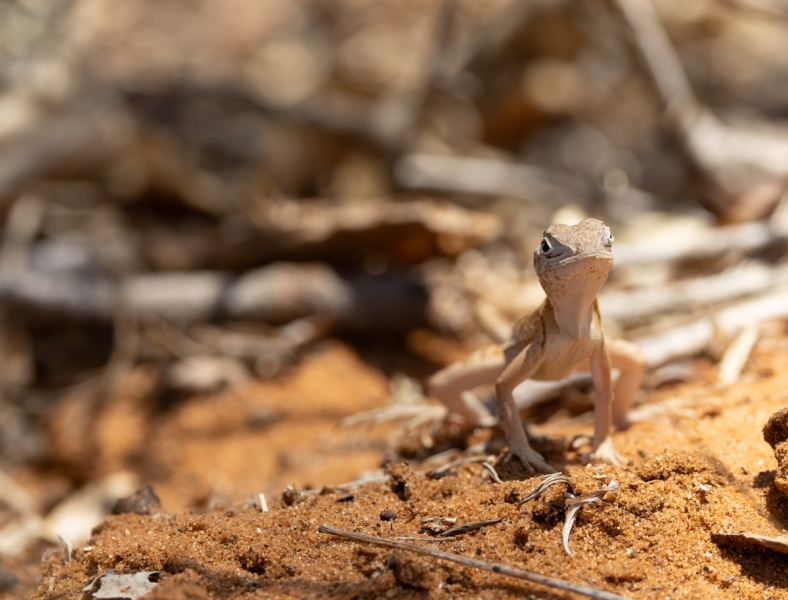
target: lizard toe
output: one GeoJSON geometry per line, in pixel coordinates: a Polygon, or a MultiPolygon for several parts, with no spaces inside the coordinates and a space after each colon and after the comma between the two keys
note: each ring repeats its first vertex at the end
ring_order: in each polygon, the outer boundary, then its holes
{"type": "Polygon", "coordinates": [[[599,462],[618,467],[625,467],[628,463],[627,459],[616,450],[611,438],[608,438],[602,442],[596,450],[592,451],[589,457],[591,462],[599,462]]]}
{"type": "Polygon", "coordinates": [[[530,448],[509,452],[509,457],[516,456],[520,461],[528,473],[533,476],[536,472],[547,473],[553,473],[557,472],[552,466],[547,463],[541,455],[530,448]]]}

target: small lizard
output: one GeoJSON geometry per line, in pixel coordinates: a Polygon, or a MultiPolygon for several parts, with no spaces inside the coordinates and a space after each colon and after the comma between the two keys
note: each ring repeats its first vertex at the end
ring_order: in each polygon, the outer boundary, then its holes
{"type": "Polygon", "coordinates": [[[472,427],[489,418],[491,413],[468,390],[494,382],[500,421],[509,444],[509,455],[518,457],[528,471],[554,472],[553,468],[530,446],[513,397],[513,389],[526,379],[555,380],[563,378],[576,370],[590,370],[594,384],[595,425],[591,458],[622,467],[626,462],[617,452],[609,435],[612,423],[621,429],[627,425],[627,413],[641,382],[644,366],[642,355],[635,345],[623,340],[605,340],[596,295],[606,280],[613,263],[612,245],[613,239],[607,226],[597,219],[588,218],[574,226],[555,224],[548,228],[534,254],[535,269],[547,297],[534,313],[517,321],[508,343],[486,347],[473,353],[469,357],[438,372],[429,381],[429,394],[440,401],[472,427]],[[611,383],[611,366],[620,372],[614,389],[611,383]]]}

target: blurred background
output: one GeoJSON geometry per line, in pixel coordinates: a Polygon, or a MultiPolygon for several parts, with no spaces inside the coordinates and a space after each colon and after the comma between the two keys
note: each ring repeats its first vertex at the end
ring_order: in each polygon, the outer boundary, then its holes
{"type": "MultiPolygon", "coordinates": [[[[380,462],[386,439],[344,442],[333,460],[325,448],[348,435],[331,428],[341,416],[419,394],[418,381],[476,347],[505,336],[512,322],[543,299],[530,264],[541,233],[548,224],[598,216],[614,230],[617,265],[601,301],[610,333],[638,340],[688,325],[708,311],[785,286],[786,188],[788,173],[788,2],[779,0],[137,0],[3,0],[0,4],[0,484],[0,587],[34,579],[43,538],[52,540],[56,510],[88,487],[96,506],[151,482],[171,511],[285,486],[336,483],[380,462]]],[[[650,359],[650,367],[701,351],[716,356],[710,336],[687,349],[650,359]]]]}

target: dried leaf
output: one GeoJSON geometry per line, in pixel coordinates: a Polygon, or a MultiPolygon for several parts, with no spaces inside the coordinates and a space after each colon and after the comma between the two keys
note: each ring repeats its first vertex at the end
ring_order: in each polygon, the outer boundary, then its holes
{"type": "Polygon", "coordinates": [[[572,555],[569,546],[569,536],[579,510],[585,506],[596,502],[600,500],[609,492],[620,489],[617,480],[611,480],[606,488],[593,492],[583,497],[574,500],[569,504],[567,508],[564,526],[562,532],[562,545],[567,555],[572,555]]]}
{"type": "Polygon", "coordinates": [[[145,571],[128,574],[117,575],[108,569],[104,574],[91,581],[82,591],[94,599],[135,600],[147,594],[157,585],[157,581],[160,571],[145,571]]]}

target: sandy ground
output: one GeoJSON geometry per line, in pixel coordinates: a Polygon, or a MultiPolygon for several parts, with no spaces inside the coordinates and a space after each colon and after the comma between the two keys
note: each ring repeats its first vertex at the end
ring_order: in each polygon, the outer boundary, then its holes
{"type": "MultiPolygon", "coordinates": [[[[515,598],[562,598],[575,596],[524,581],[405,552],[341,539],[317,532],[320,524],[390,538],[405,536],[426,539],[415,543],[482,560],[492,561],[635,598],[788,598],[788,554],[718,540],[716,533],[746,532],[775,536],[788,527],[788,499],[773,485],[778,466],[773,450],[763,439],[762,428],[771,415],[788,404],[788,338],[774,334],[763,338],[739,382],[726,388],[714,387],[714,370],[706,360],[693,361],[686,381],[661,385],[649,393],[646,404],[686,398],[690,408],[666,421],[638,423],[614,436],[618,448],[631,462],[626,468],[584,464],[570,443],[575,434],[591,431],[559,410],[540,428],[536,448],[570,477],[577,496],[600,489],[615,478],[621,488],[580,511],[569,541],[572,557],[562,550],[561,535],[568,501],[563,484],[554,486],[537,499],[519,506],[518,501],[539,483],[512,464],[498,464],[504,483],[493,483],[479,463],[463,464],[437,479],[427,476],[428,466],[414,459],[407,464],[393,452],[397,444],[413,449],[414,434],[404,443],[399,426],[337,428],[339,418],[386,403],[387,379],[346,346],[331,342],[308,356],[282,381],[251,384],[218,394],[153,406],[152,373],[140,368],[117,385],[79,444],[58,432],[73,425],[85,402],[78,393],[61,404],[51,424],[62,471],[106,474],[122,468],[137,473],[140,485],[152,484],[162,503],[155,513],[108,516],[87,541],[76,544],[69,564],[59,549],[48,550],[39,568],[40,545],[19,559],[2,563],[21,579],[5,597],[78,598],[84,585],[109,568],[118,574],[161,570],[157,585],[145,598],[515,598]],[[328,487],[323,495],[282,494],[289,483],[298,490],[342,483],[385,463],[390,481],[367,483],[348,492],[328,487]],[[431,537],[446,519],[457,525],[491,519],[501,521],[438,543],[431,537]],[[266,495],[269,511],[264,514],[253,501],[260,491],[266,495]]],[[[43,473],[15,473],[26,481],[52,486],[43,473]]]]}

